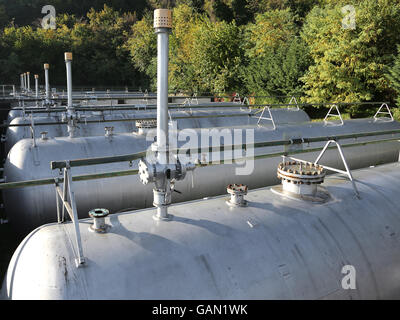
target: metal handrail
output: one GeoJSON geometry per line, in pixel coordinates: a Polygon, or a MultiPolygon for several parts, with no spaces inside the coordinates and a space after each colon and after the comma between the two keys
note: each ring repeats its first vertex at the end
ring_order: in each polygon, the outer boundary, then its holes
{"type": "MultiPolygon", "coordinates": [[[[233,117],[252,116],[251,112],[246,113],[226,114],[206,115],[178,116],[174,116],[173,119],[177,120],[192,119],[197,118],[195,119],[204,118],[216,118],[233,117]]],[[[85,120],[78,120],[77,123],[83,123],[87,124],[94,123],[120,122],[126,122],[142,120],[156,120],[156,117],[146,117],[134,118],[112,119],[90,120],[88,121],[85,116],[85,120]]],[[[59,121],[55,122],[44,122],[36,123],[35,126],[52,125],[56,125],[67,124],[67,121],[59,121]]],[[[0,124],[0,128],[3,127],[18,127],[31,126],[30,124],[22,123],[18,124],[0,124]]],[[[172,117],[170,119],[172,122],[172,117]]]]}
{"type": "MultiPolygon", "coordinates": [[[[400,129],[396,129],[394,130],[390,130],[370,132],[359,133],[330,136],[315,137],[309,138],[292,139],[258,142],[252,144],[251,148],[258,148],[276,146],[292,145],[297,144],[319,142],[323,142],[331,140],[335,141],[348,139],[374,136],[400,134],[400,129]]],[[[145,156],[146,151],[137,153],[118,156],[92,158],[73,160],[68,160],[71,167],[79,166],[94,165],[127,161],[133,161],[145,156]]],[[[222,145],[214,147],[199,148],[194,152],[198,154],[205,152],[215,152],[234,149],[245,149],[249,148],[249,144],[228,145],[222,145]]],[[[51,170],[64,168],[66,161],[52,161],[50,164],[51,170]]],[[[189,148],[171,149],[169,153],[183,154],[183,150],[189,151],[194,149],[189,148]]],[[[399,139],[398,137],[393,140],[399,139]]],[[[360,144],[366,143],[365,141],[360,144]]]]}
{"type": "MultiPolygon", "coordinates": [[[[346,139],[379,135],[400,134],[400,130],[385,131],[357,134],[350,134],[338,136],[331,136],[310,138],[294,139],[276,141],[262,142],[256,143],[250,148],[258,148],[272,146],[281,146],[326,141],[333,140],[333,141],[346,139]]],[[[119,162],[131,162],[139,159],[145,156],[147,152],[143,151],[138,153],[125,155],[85,159],[71,160],[68,161],[70,167],[94,165],[119,162]]],[[[136,175],[139,170],[126,170],[124,171],[118,171],[83,175],[79,175],[72,177],[72,181],[81,181],[92,180],[122,176],[136,175]]],[[[16,182],[0,183],[0,189],[10,189],[53,184],[56,178],[44,178],[46,179],[29,180],[16,182]]],[[[248,159],[258,159],[293,154],[313,152],[323,150],[322,146],[303,150],[292,150],[281,152],[271,153],[244,158],[234,160],[242,161],[248,159]]],[[[249,145],[244,144],[240,145],[235,145],[205,148],[200,148],[196,153],[201,153],[205,151],[213,152],[214,151],[222,151],[225,149],[236,149],[240,147],[243,149],[248,149],[249,145]]],[[[360,142],[342,145],[343,148],[379,143],[395,141],[399,141],[398,137],[394,138],[360,142]]],[[[66,168],[67,161],[51,161],[51,170],[66,168]]],[[[217,163],[200,163],[199,166],[215,165],[217,163]]],[[[224,160],[221,160],[220,164],[224,164],[224,160]]],[[[187,149],[174,149],[177,151],[187,149]]],[[[61,182],[63,179],[57,178],[61,182]]]]}
{"type": "MultiPolygon", "coordinates": [[[[14,182],[0,183],[0,190],[14,189],[19,188],[38,186],[49,185],[54,184],[56,180],[60,183],[64,182],[62,178],[44,178],[46,179],[29,180],[14,182]]],[[[138,169],[131,170],[127,170],[81,175],[72,176],[72,181],[84,181],[111,178],[123,176],[138,175],[138,169]]],[[[257,155],[250,157],[234,158],[235,161],[255,160],[275,157],[280,156],[285,156],[303,153],[308,153],[320,151],[324,148],[322,147],[319,147],[302,150],[295,150],[257,155]]],[[[393,138],[389,139],[385,139],[370,141],[341,145],[342,148],[361,146],[372,144],[396,141],[399,141],[399,138],[393,138]]],[[[141,158],[132,155],[121,156],[120,161],[111,161],[114,162],[120,162],[137,160],[141,158]]],[[[213,165],[225,164],[225,160],[221,160],[219,163],[211,162],[203,162],[196,165],[197,167],[201,167],[213,165]]],[[[93,165],[99,163],[85,164],[79,164],[78,160],[71,160],[70,163],[75,166],[93,165]]],[[[227,160],[228,164],[232,162],[232,160],[227,160]]],[[[328,147],[327,149],[332,149],[335,147],[328,147]]],[[[85,161],[83,159],[79,161],[85,161]]]]}

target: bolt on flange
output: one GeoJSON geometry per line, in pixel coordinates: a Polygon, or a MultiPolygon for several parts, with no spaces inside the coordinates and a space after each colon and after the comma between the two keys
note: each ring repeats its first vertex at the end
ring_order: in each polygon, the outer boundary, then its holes
{"type": "Polygon", "coordinates": [[[326,173],[323,166],[310,162],[290,161],[279,163],[277,173],[278,178],[282,181],[283,190],[287,192],[302,195],[315,195],[317,192],[317,185],[322,184],[324,180],[326,173]]]}

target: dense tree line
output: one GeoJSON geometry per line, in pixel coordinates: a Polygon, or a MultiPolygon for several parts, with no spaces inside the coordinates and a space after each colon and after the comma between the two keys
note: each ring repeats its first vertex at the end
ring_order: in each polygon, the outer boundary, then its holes
{"type": "MultiPolygon", "coordinates": [[[[343,8],[349,1],[337,0],[157,0],[127,1],[123,0],[97,1],[26,0],[8,1],[0,0],[0,22],[4,26],[0,38],[0,74],[4,82],[17,82],[19,73],[29,70],[40,74],[44,61],[52,64],[52,84],[63,84],[65,77],[62,52],[69,50],[74,53],[74,80],[77,85],[100,85],[131,86],[154,89],[156,70],[156,38],[152,24],[152,10],[157,7],[169,7],[173,9],[174,27],[170,40],[170,89],[174,91],[195,92],[236,92],[269,96],[301,95],[304,102],[351,101],[400,101],[400,22],[400,0],[352,0],[356,15],[354,28],[344,27],[349,15],[343,8]],[[41,28],[37,17],[43,4],[54,4],[58,13],[56,30],[45,30],[41,28]]],[[[277,100],[265,99],[260,102],[277,100]]],[[[357,113],[355,108],[350,112],[357,113]]]]}

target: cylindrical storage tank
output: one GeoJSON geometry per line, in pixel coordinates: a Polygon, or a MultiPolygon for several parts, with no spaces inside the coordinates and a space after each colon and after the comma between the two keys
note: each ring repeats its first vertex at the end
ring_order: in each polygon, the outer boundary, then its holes
{"type": "MultiPolygon", "coordinates": [[[[234,126],[252,124],[256,124],[258,120],[257,116],[249,116],[251,111],[246,108],[241,109],[239,108],[232,109],[226,108],[216,108],[199,110],[195,109],[193,111],[185,110],[170,110],[170,120],[174,121],[175,117],[185,117],[185,119],[176,118],[178,129],[191,128],[206,128],[226,126],[234,126]]],[[[108,126],[114,126],[114,133],[124,133],[133,132],[136,128],[134,121],[120,121],[124,119],[130,119],[144,117],[156,117],[156,110],[149,111],[141,110],[124,110],[120,111],[88,112],[80,113],[82,122],[78,124],[78,128],[75,131],[76,136],[85,137],[104,135],[104,128],[108,126]],[[83,121],[99,121],[95,123],[86,123],[83,121]],[[114,122],[109,120],[117,120],[114,122]],[[105,120],[108,122],[101,122],[105,120]]],[[[67,124],[48,125],[47,123],[58,122],[62,121],[62,114],[56,115],[50,114],[47,116],[43,115],[42,117],[34,116],[33,118],[35,137],[39,137],[41,132],[46,131],[49,137],[63,137],[68,136],[67,128],[67,124]]],[[[302,123],[311,120],[303,110],[277,109],[272,109],[271,112],[277,125],[292,123],[302,123]]],[[[20,140],[32,137],[32,131],[30,126],[10,126],[6,133],[5,153],[7,154],[14,144],[20,140]]],[[[13,118],[10,125],[28,124],[32,123],[30,116],[13,118]]]]}
{"type": "MultiPolygon", "coordinates": [[[[121,134],[109,137],[61,138],[37,139],[35,148],[30,139],[21,140],[12,148],[7,157],[4,172],[6,182],[11,182],[60,177],[57,170],[51,172],[50,161],[122,155],[145,151],[154,140],[132,134],[121,134]]],[[[278,183],[275,169],[282,157],[272,157],[249,161],[244,164],[225,164],[195,169],[193,180],[189,177],[182,181],[177,181],[174,188],[182,193],[173,192],[172,197],[174,202],[191,200],[225,193],[226,184],[235,183],[243,183],[254,189],[278,183]],[[242,167],[241,174],[236,170],[242,167]]],[[[152,185],[142,186],[137,175],[76,182],[74,186],[79,216],[84,217],[89,210],[95,208],[107,208],[113,213],[130,208],[152,207],[153,200],[152,185]]],[[[304,125],[293,125],[279,126],[273,131],[270,124],[257,128],[250,126],[233,128],[216,129],[209,134],[217,133],[217,142],[214,146],[222,144],[229,145],[233,142],[221,139],[218,133],[233,137],[237,129],[242,136],[240,143],[249,143],[249,137],[244,136],[248,128],[250,133],[254,129],[254,141],[259,142],[306,137],[316,137],[365,132],[371,132],[400,129],[400,124],[396,122],[375,122],[369,118],[362,120],[347,120],[343,126],[328,126],[315,122],[304,125]]],[[[11,224],[22,232],[27,232],[42,224],[55,221],[56,201],[54,185],[39,186],[5,190],[3,195],[6,213],[11,224]]],[[[344,148],[345,157],[351,169],[360,168],[395,161],[399,159],[399,143],[395,141],[344,148]]],[[[75,167],[71,169],[73,175],[79,175],[137,169],[136,160],[131,168],[127,162],[81,167],[75,167]]],[[[328,150],[320,162],[333,167],[344,168],[337,150],[328,150]]],[[[255,149],[255,155],[278,152],[289,151],[288,147],[276,146],[255,149]]],[[[340,141],[343,144],[393,138],[393,134],[378,137],[374,136],[340,141]]],[[[315,148],[324,146],[324,141],[296,146],[296,150],[315,148]]],[[[200,143],[202,129],[190,129],[199,145],[206,146],[200,143]]],[[[316,159],[318,152],[296,155],[307,160],[316,159]]],[[[213,160],[204,153],[193,157],[205,161],[213,160]]],[[[181,147],[187,141],[180,141],[177,146],[181,147]]],[[[247,155],[240,152],[235,158],[247,155]]]]}
{"type": "MultiPolygon", "coordinates": [[[[100,100],[96,102],[91,101],[86,103],[82,100],[79,107],[91,109],[106,109],[123,107],[124,108],[131,108],[131,110],[118,110],[118,113],[133,113],[137,112],[155,110],[156,106],[152,100],[147,103],[144,101],[137,100],[135,104],[119,104],[115,103],[109,104],[105,104],[110,101],[107,101],[100,100]]],[[[23,117],[27,114],[32,110],[35,111],[32,117],[37,117],[50,116],[61,117],[64,112],[59,112],[51,108],[48,110],[42,107],[37,107],[35,102],[24,101],[25,109],[25,113],[21,106],[16,106],[9,111],[7,118],[7,123],[11,123],[12,120],[18,117],[23,117]]],[[[239,105],[231,102],[210,102],[206,103],[202,103],[200,106],[196,105],[193,107],[183,105],[181,106],[174,104],[172,109],[186,110],[211,110],[214,106],[217,108],[221,107],[222,110],[227,109],[231,106],[238,110],[242,108],[239,105]]],[[[58,102],[59,106],[56,108],[64,107],[66,106],[61,106],[61,102],[58,102]]],[[[104,110],[105,113],[111,113],[110,110],[104,110]]],[[[247,107],[243,105],[242,109],[247,109],[247,107]]],[[[79,100],[74,97],[74,101],[79,100]]],[[[292,110],[297,110],[293,108],[292,110]]]]}
{"type": "Polygon", "coordinates": [[[400,241],[398,234],[400,227],[400,199],[398,192],[400,185],[400,165],[396,163],[353,172],[361,198],[355,199],[352,184],[341,176],[333,175],[325,179],[323,186],[330,199],[323,204],[287,198],[275,193],[270,187],[251,191],[246,195],[247,207],[229,207],[226,202],[227,195],[206,200],[173,205],[168,209],[172,216],[171,221],[163,222],[153,220],[154,209],[111,215],[105,218],[107,234],[91,232],[92,219],[81,220],[79,224],[84,260],[83,268],[75,264],[76,254],[75,233],[73,223],[44,225],[30,233],[20,245],[11,259],[1,293],[4,299],[150,299],[177,300],[242,299],[399,299],[400,241]]]}

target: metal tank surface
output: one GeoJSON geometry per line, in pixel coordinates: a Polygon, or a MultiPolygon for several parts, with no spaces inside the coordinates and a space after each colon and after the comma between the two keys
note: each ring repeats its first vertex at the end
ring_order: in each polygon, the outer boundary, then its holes
{"type": "MultiPolygon", "coordinates": [[[[35,148],[31,139],[21,140],[12,148],[7,157],[4,169],[5,182],[11,182],[60,177],[58,170],[51,171],[50,161],[80,159],[122,155],[144,151],[154,140],[146,141],[144,136],[132,134],[120,134],[116,135],[80,138],[59,138],[37,139],[35,148]]],[[[258,159],[254,161],[254,170],[248,175],[237,175],[238,164],[225,164],[207,167],[197,168],[193,174],[193,180],[189,177],[175,184],[177,192],[172,192],[172,202],[179,202],[224,194],[226,186],[231,183],[244,183],[252,189],[277,184],[276,167],[282,158],[276,157],[258,159]]],[[[138,176],[133,175],[76,182],[74,186],[79,217],[85,217],[88,211],[97,207],[107,208],[112,213],[153,206],[152,185],[142,186],[138,176]]],[[[21,232],[26,233],[43,224],[56,221],[56,193],[53,185],[38,186],[4,190],[3,196],[6,213],[10,223],[21,232]]],[[[332,125],[315,122],[305,124],[277,126],[275,130],[267,122],[260,127],[248,126],[237,127],[242,133],[249,129],[254,129],[254,141],[259,142],[306,137],[332,136],[340,134],[383,131],[400,128],[400,124],[396,122],[376,121],[370,119],[346,120],[342,126],[332,125]]],[[[349,167],[354,169],[396,161],[399,157],[399,142],[394,141],[343,148],[349,167]]],[[[73,175],[79,175],[137,169],[137,160],[130,167],[128,162],[123,162],[81,167],[75,167],[71,169],[73,175]]],[[[328,149],[322,160],[323,164],[335,167],[344,168],[337,150],[328,149]]],[[[390,134],[377,137],[373,136],[340,141],[342,145],[349,143],[386,139],[400,136],[390,134]]],[[[255,149],[254,155],[287,151],[291,147],[276,146],[255,149]]],[[[299,144],[305,150],[325,146],[322,141],[308,144],[299,144]]],[[[299,154],[307,160],[316,159],[318,152],[299,154]]],[[[203,161],[209,160],[206,154],[192,156],[203,161]]],[[[232,133],[235,128],[216,128],[232,133]]],[[[198,133],[202,129],[191,129],[198,133]]],[[[178,147],[182,146],[185,142],[179,142],[178,147]]],[[[242,143],[246,143],[245,136],[242,143]]],[[[221,145],[221,141],[214,146],[221,145]]]]}
{"type": "Polygon", "coordinates": [[[104,219],[107,229],[106,233],[92,232],[93,219],[80,220],[79,225],[85,264],[78,268],[75,263],[74,229],[72,223],[44,225],[30,233],[19,246],[11,259],[1,293],[2,299],[177,299],[181,300],[230,299],[400,299],[400,237],[400,199],[398,192],[400,185],[400,166],[398,162],[377,167],[353,171],[361,198],[355,200],[351,182],[338,175],[328,176],[322,186],[331,199],[322,204],[285,197],[275,192],[271,187],[249,191],[245,197],[248,206],[227,206],[227,195],[214,198],[172,205],[169,210],[173,218],[167,222],[153,220],[154,208],[121,214],[110,215],[104,219]],[[349,266],[355,270],[355,288],[349,288],[343,284],[349,266]]]}
{"type": "MultiPolygon", "coordinates": [[[[7,123],[11,123],[16,118],[30,116],[30,111],[34,111],[33,117],[46,117],[51,115],[57,117],[61,117],[64,112],[54,110],[55,107],[57,109],[65,107],[60,104],[54,107],[51,107],[47,109],[43,107],[38,107],[31,103],[25,102],[25,109],[20,106],[16,106],[10,110],[7,116],[7,123]]],[[[106,104],[100,100],[99,104],[87,103],[80,101],[77,103],[74,99],[74,104],[78,105],[82,108],[99,110],[97,109],[123,108],[130,108],[133,110],[118,110],[119,113],[130,113],[138,111],[155,109],[156,105],[152,103],[152,100],[148,101],[138,99],[129,104],[106,104]]],[[[231,106],[238,106],[238,103],[228,102],[210,102],[209,99],[198,99],[199,105],[207,108],[208,109],[214,106],[217,107],[222,106],[226,107],[231,106]]],[[[190,106],[186,105],[183,103],[170,103],[177,109],[181,105],[183,106],[179,109],[190,109],[190,106]]],[[[191,108],[195,110],[200,109],[195,105],[196,108],[191,108]]],[[[110,110],[103,112],[110,113],[110,110]]]]}
{"type": "MultiPolygon", "coordinates": [[[[251,124],[257,123],[257,117],[249,117],[254,112],[244,106],[243,109],[237,108],[216,108],[198,110],[171,110],[169,114],[171,121],[176,117],[183,117],[186,119],[176,119],[179,129],[192,128],[208,128],[232,125],[233,126],[251,124]]],[[[125,119],[156,117],[156,110],[151,111],[143,110],[130,110],[128,111],[102,111],[80,113],[80,118],[81,122],[77,124],[76,136],[85,137],[104,135],[105,127],[113,127],[114,133],[127,133],[137,130],[135,121],[122,121],[125,119]]],[[[37,117],[33,117],[33,124],[35,137],[40,137],[41,132],[47,132],[47,137],[63,137],[68,136],[67,124],[47,125],[47,123],[58,122],[62,121],[63,117],[59,116],[47,116],[37,117]]],[[[271,112],[277,124],[294,123],[300,123],[310,121],[308,116],[303,110],[277,109],[272,109],[271,112]]],[[[20,140],[32,137],[32,131],[31,126],[10,126],[6,132],[5,149],[6,154],[20,140]]],[[[18,117],[11,121],[11,125],[26,124],[32,124],[32,118],[27,117],[18,117]]]]}

